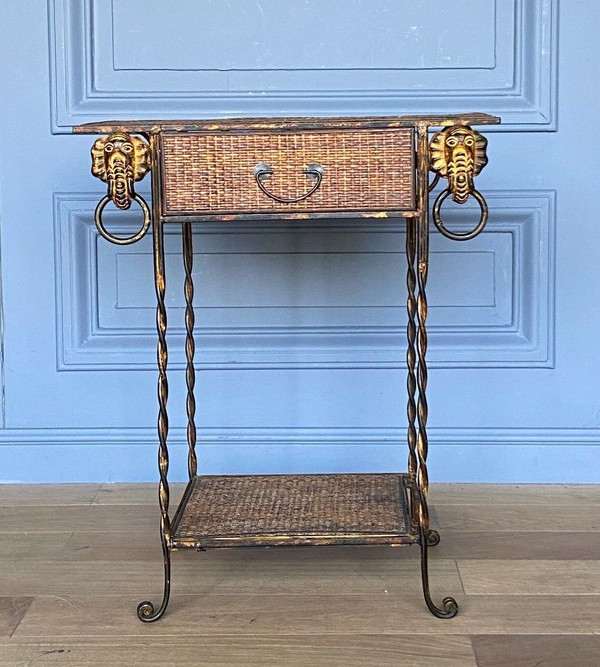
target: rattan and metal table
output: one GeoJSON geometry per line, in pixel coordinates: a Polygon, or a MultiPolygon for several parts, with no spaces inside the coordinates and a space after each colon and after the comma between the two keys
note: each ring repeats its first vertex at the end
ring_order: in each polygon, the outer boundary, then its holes
{"type": "Polygon", "coordinates": [[[107,183],[107,192],[94,211],[98,233],[110,242],[123,245],[137,243],[152,227],[158,345],[158,438],[160,535],[164,559],[164,594],[160,605],[142,601],[136,610],[141,621],[152,622],[164,615],[170,596],[172,551],[187,548],[203,551],[210,548],[341,545],[420,545],[424,601],[437,618],[455,617],[459,605],[449,596],[437,607],[429,591],[428,548],[439,543],[439,534],[429,526],[427,456],[427,282],[429,262],[430,192],[442,178],[446,186],[434,200],[431,217],[438,230],[450,240],[470,240],[483,230],[489,213],[484,198],[475,188],[474,178],[487,163],[485,138],[470,126],[500,123],[499,117],[474,113],[448,116],[410,116],[363,118],[304,118],[97,122],[75,127],[73,132],[104,135],[92,144],[92,174],[107,183]],[[194,337],[193,225],[208,221],[340,219],[394,219],[406,232],[407,284],[407,471],[401,473],[359,474],[199,475],[196,449],[194,337]],[[181,225],[185,301],[188,469],[189,482],[173,517],[169,512],[167,325],[164,225],[181,225]],[[102,213],[109,202],[126,211],[134,202],[142,208],[142,228],[129,237],[117,237],[105,228],[102,213]],[[462,205],[472,196],[480,207],[479,221],[470,232],[453,232],[442,221],[442,205],[447,197],[462,205]],[[151,171],[151,204],[147,203],[134,187],[151,171]]]}

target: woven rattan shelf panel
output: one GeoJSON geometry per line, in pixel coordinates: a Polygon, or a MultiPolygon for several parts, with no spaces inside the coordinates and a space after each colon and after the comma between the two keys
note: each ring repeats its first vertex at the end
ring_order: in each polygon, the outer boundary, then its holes
{"type": "Polygon", "coordinates": [[[416,536],[411,533],[407,510],[405,476],[396,474],[349,474],[329,475],[306,475],[198,476],[193,479],[183,500],[173,528],[173,547],[207,547],[346,544],[399,544],[415,542],[416,536]]]}
{"type": "Polygon", "coordinates": [[[162,133],[161,138],[163,174],[164,215],[212,215],[297,212],[358,211],[401,211],[414,210],[414,145],[413,130],[408,128],[271,132],[162,133]],[[322,182],[309,197],[294,203],[283,203],[265,194],[257,184],[254,171],[261,162],[274,171],[268,180],[268,187],[275,197],[290,199],[299,197],[311,189],[312,182],[304,172],[311,163],[320,165],[323,171],[322,182]]]}

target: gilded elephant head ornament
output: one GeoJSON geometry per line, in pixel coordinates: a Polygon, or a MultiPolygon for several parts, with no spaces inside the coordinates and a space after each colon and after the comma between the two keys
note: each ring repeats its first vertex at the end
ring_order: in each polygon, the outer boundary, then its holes
{"type": "Polygon", "coordinates": [[[437,175],[429,186],[429,191],[434,188],[440,177],[447,178],[447,187],[437,195],[433,207],[433,221],[437,228],[443,235],[452,240],[462,241],[472,239],[484,229],[488,218],[488,208],[484,198],[474,186],[474,178],[488,162],[486,153],[487,141],[481,134],[464,125],[458,125],[445,128],[435,134],[429,145],[430,170],[437,175]],[[449,195],[457,204],[465,204],[471,195],[479,205],[481,212],[478,222],[474,228],[466,232],[453,232],[447,229],[442,221],[441,210],[442,204],[449,195]]]}
{"type": "Polygon", "coordinates": [[[108,184],[108,196],[119,209],[126,210],[131,206],[131,200],[134,195],[134,182],[141,180],[151,168],[149,148],[148,144],[141,139],[123,132],[118,132],[107,137],[96,140],[91,150],[92,160],[92,174],[108,184]]]}
{"type": "Polygon", "coordinates": [[[430,143],[430,169],[440,176],[448,179],[448,189],[452,195],[452,199],[459,204],[464,204],[474,190],[473,177],[479,173],[487,163],[486,149],[488,141],[479,133],[466,126],[453,126],[436,133],[430,143]]]}

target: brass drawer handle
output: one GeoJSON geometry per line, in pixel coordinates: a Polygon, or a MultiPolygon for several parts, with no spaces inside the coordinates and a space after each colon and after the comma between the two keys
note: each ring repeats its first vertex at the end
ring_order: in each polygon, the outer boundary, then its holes
{"type": "Polygon", "coordinates": [[[324,171],[322,166],[317,163],[310,163],[302,173],[306,175],[309,179],[314,179],[316,183],[304,194],[294,198],[285,198],[277,196],[268,190],[264,185],[264,181],[268,179],[274,174],[274,170],[262,161],[254,167],[253,172],[257,183],[259,187],[267,196],[276,201],[282,203],[295,203],[306,199],[312,195],[319,187],[322,181],[324,171]]]}

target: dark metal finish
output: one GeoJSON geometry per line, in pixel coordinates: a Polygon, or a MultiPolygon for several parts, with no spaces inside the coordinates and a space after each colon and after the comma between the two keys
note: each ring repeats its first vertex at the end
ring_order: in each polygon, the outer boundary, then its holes
{"type": "Polygon", "coordinates": [[[414,128],[418,123],[424,123],[429,127],[450,127],[456,125],[491,125],[500,123],[500,117],[482,113],[470,113],[447,115],[438,114],[428,115],[383,116],[367,117],[318,117],[244,118],[233,118],[198,120],[187,119],[179,120],[112,120],[83,124],[73,128],[74,134],[108,134],[116,132],[126,132],[136,134],[157,134],[163,132],[210,132],[219,131],[228,132],[232,130],[298,131],[308,129],[338,129],[406,127],[414,128]]]}
{"type": "Polygon", "coordinates": [[[429,192],[433,191],[434,187],[435,188],[439,181],[441,177],[439,173],[436,173],[432,181],[430,182],[429,187],[429,192]]]}
{"type": "Polygon", "coordinates": [[[470,194],[477,200],[481,209],[481,215],[478,223],[471,231],[462,233],[452,232],[445,228],[442,221],[440,212],[442,204],[447,197],[452,194],[448,187],[438,195],[434,203],[433,210],[433,220],[438,230],[446,237],[455,241],[464,241],[469,240],[477,236],[484,228],[487,222],[488,216],[488,207],[486,202],[482,195],[475,189],[471,190],[470,194]]]}
{"type": "Polygon", "coordinates": [[[189,221],[182,224],[184,268],[185,272],[184,292],[186,304],[185,315],[186,337],[185,345],[186,357],[186,383],[187,387],[186,408],[188,422],[187,427],[188,455],[188,473],[190,481],[196,475],[197,469],[197,459],[195,449],[197,436],[195,422],[196,403],[195,398],[195,378],[194,357],[195,351],[194,330],[195,318],[193,306],[194,286],[192,273],[193,265],[193,238],[192,225],[189,221]]]}
{"type": "MultiPolygon", "coordinates": [[[[416,351],[415,343],[416,339],[416,316],[417,302],[415,293],[416,283],[415,261],[416,251],[416,227],[414,218],[407,218],[406,223],[406,244],[407,272],[406,283],[408,292],[407,297],[407,349],[406,353],[407,369],[407,391],[408,395],[407,408],[407,442],[409,451],[408,462],[408,474],[412,480],[416,481],[418,465],[416,450],[417,437],[416,422],[416,351]]],[[[416,491],[416,486],[413,482],[411,489],[411,519],[413,526],[417,526],[419,518],[418,513],[419,500],[416,491]]]]}
{"type": "Polygon", "coordinates": [[[428,443],[427,430],[428,409],[426,393],[428,379],[426,362],[427,340],[426,320],[428,307],[426,293],[429,259],[429,185],[428,176],[429,170],[428,127],[422,123],[418,128],[417,141],[417,188],[420,216],[417,220],[417,283],[418,287],[417,304],[417,354],[418,358],[417,377],[418,400],[417,405],[417,419],[418,423],[417,444],[418,469],[417,474],[417,491],[419,502],[418,522],[419,526],[419,538],[421,550],[421,567],[423,591],[426,604],[430,611],[439,618],[450,618],[456,615],[459,606],[452,597],[444,597],[442,610],[432,602],[429,586],[428,570],[429,526],[429,515],[427,502],[429,485],[427,466],[428,443]]]}
{"type": "Polygon", "coordinates": [[[264,163],[260,163],[255,166],[254,171],[255,180],[262,192],[275,201],[282,203],[294,203],[302,201],[311,196],[319,187],[322,181],[324,170],[318,163],[311,163],[302,173],[315,181],[311,188],[305,193],[296,197],[290,198],[284,198],[276,195],[268,190],[264,184],[264,181],[269,179],[274,173],[273,169],[269,167],[264,163]]]}
{"type": "Polygon", "coordinates": [[[429,261],[428,202],[428,184],[425,179],[428,171],[427,148],[427,127],[420,126],[418,134],[417,159],[418,179],[417,183],[420,212],[417,222],[416,243],[417,250],[416,263],[418,292],[417,297],[417,388],[418,392],[417,409],[417,456],[418,460],[417,483],[419,498],[419,525],[427,531],[429,528],[429,517],[427,504],[428,484],[429,486],[426,462],[428,451],[427,425],[428,409],[426,394],[428,377],[426,364],[427,338],[426,321],[428,309],[426,289],[429,261]]]}
{"type": "Polygon", "coordinates": [[[285,221],[321,220],[330,221],[334,219],[343,219],[354,220],[358,218],[365,219],[386,219],[393,220],[413,217],[417,214],[413,207],[409,210],[396,210],[382,211],[378,209],[361,211],[353,211],[301,212],[259,213],[240,214],[235,212],[198,215],[194,213],[189,214],[181,213],[164,215],[163,220],[166,224],[188,222],[232,222],[241,221],[250,222],[254,221],[260,222],[280,220],[285,221]]]}
{"type": "Polygon", "coordinates": [[[428,534],[428,546],[432,547],[438,545],[440,541],[440,536],[438,531],[434,530],[430,530],[428,534]]]}
{"type": "MultiPolygon", "coordinates": [[[[164,564],[164,592],[158,609],[149,600],[138,605],[137,614],[144,623],[161,619],[169,602],[171,579],[171,550],[182,548],[204,549],[208,547],[349,544],[420,544],[423,594],[428,608],[438,618],[452,618],[459,608],[454,598],[445,597],[440,608],[432,602],[429,585],[428,548],[440,542],[439,533],[429,527],[427,458],[428,452],[427,421],[427,284],[429,261],[429,194],[441,178],[448,178],[448,187],[437,196],[433,209],[433,221],[441,233],[454,240],[466,240],[478,234],[486,223],[488,211],[484,200],[473,184],[473,178],[485,164],[485,139],[468,125],[497,123],[500,119],[480,113],[446,117],[431,116],[361,119],[234,119],[222,121],[153,121],[96,123],[73,128],[76,133],[109,133],[110,137],[97,140],[92,151],[94,175],[108,183],[108,194],[100,200],[94,216],[98,232],[110,242],[125,245],[139,241],[153,224],[154,274],[157,299],[158,443],[160,534],[164,564]],[[345,529],[331,530],[338,518],[330,516],[322,495],[331,487],[338,496],[334,507],[356,480],[347,479],[352,476],[284,476],[285,480],[229,482],[223,476],[215,477],[217,495],[211,498],[226,511],[232,501],[243,502],[249,491],[262,498],[258,484],[264,483],[267,493],[293,488],[309,489],[316,499],[313,508],[326,508],[302,517],[304,523],[295,530],[280,526],[281,516],[268,521],[261,507],[248,506],[232,518],[257,516],[260,530],[216,530],[209,534],[202,532],[205,519],[199,520],[207,493],[206,477],[197,477],[196,432],[193,249],[192,223],[202,220],[271,219],[317,219],[331,217],[397,218],[406,220],[407,294],[407,415],[408,473],[394,476],[396,491],[387,495],[372,490],[386,475],[359,475],[359,494],[366,498],[365,507],[375,496],[385,507],[379,524],[369,530],[361,528],[359,509],[348,500],[345,529]],[[187,209],[175,215],[165,213],[164,158],[161,152],[162,133],[208,133],[258,131],[278,133],[309,130],[410,128],[416,131],[416,164],[402,163],[416,179],[416,196],[411,210],[351,211],[347,210],[265,213],[199,215],[187,209]],[[164,223],[181,222],[185,305],[186,398],[189,484],[171,522],[169,517],[168,448],[167,316],[165,298],[164,223]],[[481,207],[481,219],[472,231],[460,234],[447,231],[441,220],[441,205],[450,194],[459,205],[473,195],[481,207]],[[110,199],[123,210],[136,200],[145,216],[140,231],[127,238],[118,238],[106,231],[102,222],[102,212],[110,199]],[[152,212],[132,186],[152,169],[152,212]],[[444,128],[428,141],[431,126],[444,128]],[[131,134],[143,134],[149,144],[131,134]],[[436,174],[429,183],[429,170],[436,174]]],[[[281,202],[296,202],[308,198],[322,183],[323,170],[313,162],[304,173],[315,181],[310,190],[292,200],[277,198],[263,184],[274,172],[263,162],[254,169],[255,180],[268,197],[281,202]]]]}
{"type": "Polygon", "coordinates": [[[442,599],[442,608],[437,607],[432,601],[429,584],[428,561],[428,548],[430,545],[429,536],[429,532],[421,526],[419,532],[419,538],[421,553],[421,568],[422,584],[425,603],[432,614],[437,617],[443,619],[450,619],[457,615],[458,611],[458,605],[455,599],[449,596],[442,599]]]}
{"type": "Polygon", "coordinates": [[[145,236],[150,226],[152,218],[149,208],[145,200],[139,194],[135,193],[131,196],[131,200],[135,201],[140,205],[143,215],[143,222],[140,230],[131,236],[123,238],[117,237],[111,234],[106,230],[102,221],[102,214],[105,207],[112,200],[109,195],[105,195],[100,201],[95,209],[94,218],[96,227],[101,236],[110,242],[120,245],[128,245],[137,242],[145,236]]]}
{"type": "MultiPolygon", "coordinates": [[[[167,314],[165,300],[166,281],[165,268],[163,224],[159,214],[160,201],[156,193],[160,192],[160,171],[154,168],[152,175],[153,207],[153,248],[155,284],[157,300],[156,317],[157,334],[158,396],[159,411],[158,416],[158,463],[160,480],[158,489],[160,513],[160,533],[164,563],[164,589],[162,602],[157,611],[151,601],[143,601],[137,608],[138,617],[144,622],[152,622],[161,618],[167,607],[170,595],[171,573],[170,559],[171,539],[171,526],[169,518],[169,492],[168,477],[169,459],[167,441],[169,423],[167,410],[168,392],[167,366],[168,360],[168,353],[166,337],[167,329],[167,314]]],[[[156,136],[151,136],[152,157],[154,165],[157,157],[158,145],[156,136]]]]}

